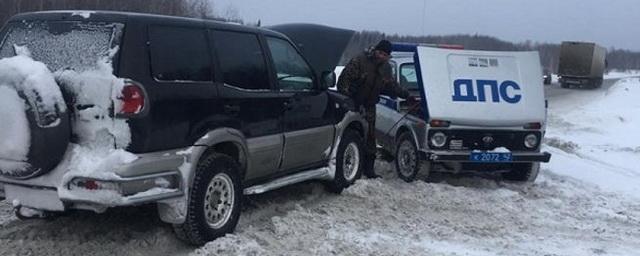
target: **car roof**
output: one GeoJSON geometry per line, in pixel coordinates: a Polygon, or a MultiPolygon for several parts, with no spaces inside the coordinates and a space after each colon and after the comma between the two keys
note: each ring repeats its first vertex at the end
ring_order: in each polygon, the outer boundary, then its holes
{"type": "Polygon", "coordinates": [[[289,39],[286,36],[278,32],[267,29],[234,23],[204,19],[175,16],[130,12],[108,11],[62,10],[46,11],[21,13],[12,17],[8,22],[44,20],[58,21],[62,20],[69,21],[92,21],[113,22],[124,23],[131,22],[156,23],[170,25],[186,25],[198,27],[203,27],[247,32],[256,33],[280,37],[289,39]]]}

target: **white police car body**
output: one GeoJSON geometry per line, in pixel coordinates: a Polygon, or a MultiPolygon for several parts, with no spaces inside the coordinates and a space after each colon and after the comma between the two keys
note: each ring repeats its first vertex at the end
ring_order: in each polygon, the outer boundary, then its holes
{"type": "Polygon", "coordinates": [[[399,176],[408,181],[414,180],[419,170],[430,172],[434,164],[442,164],[448,171],[495,171],[503,173],[505,179],[520,181],[534,181],[539,169],[539,162],[549,162],[550,154],[539,150],[545,130],[546,116],[546,104],[541,77],[542,73],[537,52],[509,52],[477,51],[403,44],[394,44],[394,57],[392,61],[398,81],[412,92],[412,97],[406,101],[382,96],[377,108],[376,135],[381,148],[395,157],[399,176]]]}

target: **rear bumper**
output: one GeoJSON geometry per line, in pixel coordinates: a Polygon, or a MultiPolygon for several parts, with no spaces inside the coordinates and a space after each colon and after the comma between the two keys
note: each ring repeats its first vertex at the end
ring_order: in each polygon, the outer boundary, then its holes
{"type": "MultiPolygon", "coordinates": [[[[81,188],[74,188],[66,187],[62,188],[35,186],[29,186],[22,184],[0,182],[0,197],[4,197],[16,206],[22,206],[40,210],[57,211],[62,211],[73,208],[78,209],[87,209],[100,212],[109,207],[126,206],[156,202],[160,200],[178,197],[183,195],[183,190],[180,185],[181,178],[179,173],[175,172],[166,172],[150,175],[146,175],[137,177],[108,180],[100,180],[100,182],[107,182],[113,186],[109,189],[100,189],[92,190],[81,188]],[[167,180],[174,180],[167,184],[167,180]]],[[[78,177],[82,179],[88,178],[78,177]]]]}
{"type": "Polygon", "coordinates": [[[576,85],[582,85],[591,83],[594,80],[598,79],[602,79],[603,78],[593,77],[569,77],[565,76],[559,78],[559,82],[562,83],[576,85]]]}
{"type": "Polygon", "coordinates": [[[40,210],[57,211],[63,211],[67,209],[84,209],[99,212],[111,207],[136,205],[154,202],[184,196],[184,174],[179,170],[185,159],[184,149],[137,155],[138,159],[126,164],[117,166],[112,170],[93,174],[69,172],[68,163],[63,161],[56,169],[44,175],[28,180],[15,180],[0,176],[0,199],[4,197],[16,206],[22,206],[40,210]],[[87,186],[88,182],[94,186],[87,186]],[[100,184],[97,188],[95,184],[100,184]]]}
{"type": "MultiPolygon", "coordinates": [[[[443,152],[435,152],[427,153],[427,159],[436,162],[474,162],[470,160],[471,152],[443,152]]],[[[525,153],[514,152],[512,155],[512,163],[531,162],[550,162],[551,154],[547,152],[539,152],[525,153]]]]}

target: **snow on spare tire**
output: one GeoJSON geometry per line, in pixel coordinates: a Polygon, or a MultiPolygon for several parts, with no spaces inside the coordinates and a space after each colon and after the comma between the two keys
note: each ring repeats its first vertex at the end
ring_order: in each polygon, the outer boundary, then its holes
{"type": "Polygon", "coordinates": [[[53,75],[43,63],[37,62],[26,56],[21,55],[0,60],[0,175],[22,179],[33,177],[51,170],[60,162],[65,152],[70,136],[69,118],[63,97],[53,75]]]}

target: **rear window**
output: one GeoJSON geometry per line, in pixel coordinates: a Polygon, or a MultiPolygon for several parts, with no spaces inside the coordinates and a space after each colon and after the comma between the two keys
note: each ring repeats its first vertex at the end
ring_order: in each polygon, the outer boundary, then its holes
{"type": "Polygon", "coordinates": [[[254,34],[228,31],[212,31],[213,40],[223,75],[224,83],[236,87],[248,90],[266,90],[270,89],[268,75],[265,58],[257,36],[254,34]]]}
{"type": "Polygon", "coordinates": [[[53,72],[68,69],[82,71],[95,68],[100,61],[105,61],[114,51],[110,51],[118,45],[124,25],[117,23],[77,22],[37,21],[39,22],[16,22],[7,24],[7,33],[3,36],[0,48],[0,58],[11,57],[24,50],[28,51],[34,60],[44,62],[53,72]]]}
{"type": "Polygon", "coordinates": [[[212,81],[212,68],[210,50],[209,49],[205,29],[175,27],[153,26],[150,30],[151,57],[153,76],[157,79],[163,81],[212,81]]]}

